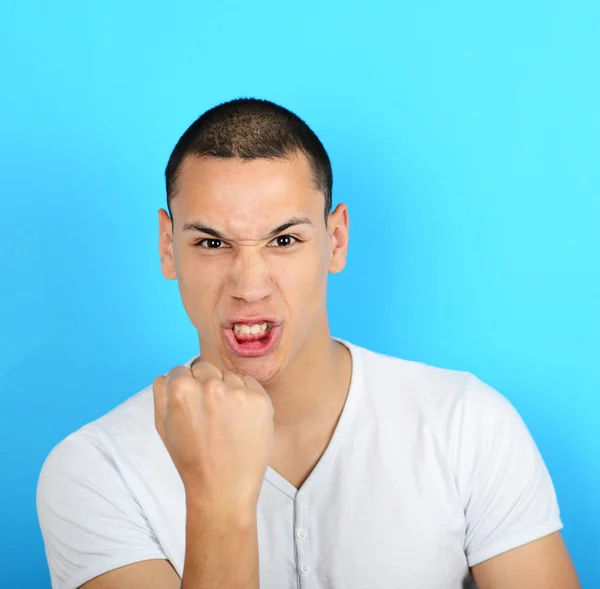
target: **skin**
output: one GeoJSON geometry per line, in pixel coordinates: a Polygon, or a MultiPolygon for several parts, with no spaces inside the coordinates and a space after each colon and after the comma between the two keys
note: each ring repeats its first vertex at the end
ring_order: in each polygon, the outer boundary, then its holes
{"type": "Polygon", "coordinates": [[[350,377],[350,361],[347,349],[331,340],[326,304],[328,274],[341,272],[346,264],[349,230],[347,205],[341,204],[324,220],[324,196],[315,184],[308,160],[303,154],[286,159],[258,160],[187,158],[179,171],[179,191],[171,204],[173,223],[164,209],[159,211],[161,270],[166,279],[177,280],[183,305],[198,334],[203,360],[223,369],[255,378],[270,395],[275,411],[275,430],[281,436],[321,429],[335,412],[346,392],[350,377]],[[222,325],[230,316],[256,315],[277,316],[283,322],[279,345],[268,357],[240,358],[230,349],[224,338],[222,325]],[[197,244],[212,235],[192,230],[184,231],[184,225],[196,223],[215,229],[224,236],[219,249],[203,249],[197,244]],[[282,241],[267,235],[274,229],[293,218],[305,218],[311,223],[297,225],[281,232],[278,238],[288,235],[302,242],[282,241]],[[293,243],[284,248],[280,243],[293,243]]]}
{"type": "MultiPolygon", "coordinates": [[[[163,276],[177,281],[185,310],[197,331],[202,354],[203,371],[217,369],[233,380],[238,374],[255,379],[269,396],[274,410],[274,452],[269,463],[299,487],[327,445],[345,401],[351,373],[351,360],[345,348],[331,339],[326,308],[328,274],[340,272],[345,267],[348,244],[349,224],[347,208],[341,203],[324,222],[323,196],[316,186],[307,159],[301,154],[286,159],[242,161],[188,158],[181,167],[178,195],[172,201],[173,220],[163,208],[159,212],[159,248],[163,276]],[[232,315],[276,315],[282,322],[281,341],[272,354],[263,358],[238,358],[229,348],[223,337],[222,324],[232,315]],[[197,224],[219,230],[227,247],[214,251],[198,246],[202,239],[212,239],[211,234],[183,229],[188,224],[197,224]],[[311,222],[289,228],[272,237],[268,233],[291,218],[305,218],[311,222]],[[303,464],[292,462],[290,448],[307,448],[303,464]],[[276,244],[287,243],[286,234],[303,241],[287,247],[276,244]]],[[[479,589],[580,589],[575,569],[559,532],[499,555],[472,568],[479,589]]],[[[182,581],[167,560],[150,560],[112,570],[83,585],[84,589],[179,589],[182,581]]],[[[232,568],[241,547],[256,539],[254,529],[235,545],[225,543],[214,552],[224,560],[214,563],[215,574],[232,568]]],[[[176,377],[177,367],[167,378],[197,386],[197,380],[207,379],[189,371],[176,377]]],[[[187,522],[198,536],[214,521],[202,520],[201,511],[194,512],[200,523],[187,522]]],[[[232,534],[213,530],[207,545],[232,534]]],[[[256,547],[248,555],[248,567],[256,567],[256,547]]],[[[171,428],[176,435],[189,420],[171,428]]],[[[240,581],[237,587],[256,586],[240,581]]],[[[198,537],[196,547],[205,541],[198,537]]],[[[240,534],[248,534],[242,526],[240,534]]]]}
{"type": "Polygon", "coordinates": [[[473,567],[472,572],[478,589],[582,589],[577,574],[567,548],[559,531],[494,557],[473,567]]]}

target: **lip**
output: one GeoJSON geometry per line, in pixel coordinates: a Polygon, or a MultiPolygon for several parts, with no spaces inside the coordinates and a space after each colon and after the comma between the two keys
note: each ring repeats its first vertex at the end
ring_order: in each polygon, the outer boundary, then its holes
{"type": "Polygon", "coordinates": [[[225,328],[233,328],[233,325],[237,323],[250,325],[259,324],[266,322],[270,323],[274,326],[280,326],[282,321],[274,317],[262,316],[257,316],[255,317],[246,317],[232,318],[227,321],[223,326],[225,328]]]}
{"type": "Polygon", "coordinates": [[[258,348],[243,348],[237,341],[232,328],[230,327],[224,329],[224,337],[228,344],[230,350],[240,357],[249,358],[263,357],[271,353],[278,346],[281,333],[281,326],[274,325],[271,330],[267,344],[258,348]]]}

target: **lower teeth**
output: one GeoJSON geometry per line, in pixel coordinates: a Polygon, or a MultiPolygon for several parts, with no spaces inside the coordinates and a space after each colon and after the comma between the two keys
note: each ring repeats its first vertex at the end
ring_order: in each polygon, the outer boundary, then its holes
{"type": "Polygon", "coordinates": [[[268,340],[269,336],[269,329],[262,334],[257,334],[257,337],[255,337],[240,339],[236,334],[236,339],[240,344],[260,341],[264,341],[268,340]]]}

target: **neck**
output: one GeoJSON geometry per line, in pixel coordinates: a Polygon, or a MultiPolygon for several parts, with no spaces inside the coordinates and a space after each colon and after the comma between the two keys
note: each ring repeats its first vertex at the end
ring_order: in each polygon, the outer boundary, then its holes
{"type": "MultiPolygon", "coordinates": [[[[326,316],[311,332],[308,338],[292,355],[292,359],[281,372],[268,381],[261,383],[271,398],[274,409],[275,434],[282,435],[303,433],[310,434],[328,427],[338,418],[343,408],[349,388],[352,370],[352,361],[350,351],[342,344],[331,338],[326,316]]],[[[212,362],[222,369],[222,362],[208,354],[202,354],[202,359],[212,362]]]]}
{"type": "Polygon", "coordinates": [[[350,382],[352,364],[350,352],[345,346],[330,337],[328,326],[324,326],[323,333],[314,333],[295,355],[293,361],[276,377],[264,386],[271,399],[274,409],[275,431],[279,434],[292,433],[296,431],[318,430],[328,425],[332,418],[337,419],[345,402],[350,382]]]}

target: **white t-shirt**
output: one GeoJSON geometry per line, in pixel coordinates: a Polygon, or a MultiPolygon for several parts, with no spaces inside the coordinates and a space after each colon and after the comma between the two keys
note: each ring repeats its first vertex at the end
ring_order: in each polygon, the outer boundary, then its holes
{"type": "MultiPolygon", "coordinates": [[[[546,467],[523,421],[504,397],[469,373],[447,370],[379,354],[336,338],[351,350],[353,366],[350,390],[334,435],[316,467],[299,491],[269,466],[265,475],[257,508],[261,589],[462,589],[469,586],[469,567],[562,528],[555,492],[546,467]]],[[[131,563],[149,559],[168,559],[182,577],[185,552],[185,501],[183,484],[154,426],[153,397],[150,385],[105,415],[69,435],[52,450],[42,467],[37,490],[37,510],[54,589],[73,589],[100,574],[131,563]]]]}

